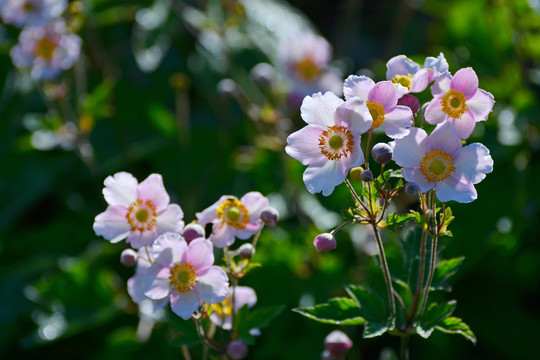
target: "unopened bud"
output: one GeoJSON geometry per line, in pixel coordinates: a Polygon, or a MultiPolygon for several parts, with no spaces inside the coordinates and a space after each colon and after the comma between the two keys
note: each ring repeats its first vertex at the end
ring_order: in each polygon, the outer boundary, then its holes
{"type": "Polygon", "coordinates": [[[335,248],[336,248],[336,240],[334,236],[332,234],[328,233],[324,233],[319,235],[314,239],[314,243],[313,243],[317,250],[317,251],[322,252],[329,251],[335,248]]]}
{"type": "Polygon", "coordinates": [[[269,206],[262,209],[260,216],[261,221],[267,226],[272,227],[274,227],[279,218],[279,214],[277,210],[274,208],[269,206]]]}
{"type": "Polygon", "coordinates": [[[191,223],[187,225],[186,225],[182,232],[182,235],[188,244],[193,240],[197,238],[204,237],[205,237],[205,229],[199,224],[195,223],[191,223]]]}
{"type": "Polygon", "coordinates": [[[369,170],[364,170],[360,175],[360,179],[365,182],[371,182],[373,179],[373,173],[369,170]]]}
{"type": "Polygon", "coordinates": [[[255,251],[255,249],[251,243],[246,243],[242,245],[241,245],[238,250],[238,255],[243,259],[249,259],[254,255],[255,251]]]}
{"type": "Polygon", "coordinates": [[[324,340],[325,348],[330,354],[338,357],[342,357],[352,348],[353,344],[350,338],[346,334],[339,330],[335,330],[330,333],[324,340]]]}
{"type": "Polygon", "coordinates": [[[137,262],[138,254],[132,249],[126,249],[121,253],[121,257],[120,260],[121,264],[127,267],[131,267],[135,266],[137,262]]]}
{"type": "Polygon", "coordinates": [[[361,179],[360,175],[364,170],[364,168],[360,166],[352,168],[349,172],[349,175],[352,181],[360,181],[361,179]]]}
{"type": "Polygon", "coordinates": [[[411,182],[407,184],[405,188],[406,193],[412,196],[417,196],[420,189],[419,190],[419,186],[415,183],[413,182],[411,182]]]}
{"type": "Polygon", "coordinates": [[[373,147],[371,152],[373,158],[377,163],[381,164],[385,164],[392,160],[392,156],[393,152],[392,148],[387,144],[385,143],[378,143],[373,147]]]}
{"type": "Polygon", "coordinates": [[[253,81],[258,85],[262,87],[267,87],[272,84],[272,83],[276,78],[276,71],[273,66],[267,63],[259,63],[253,67],[250,71],[250,75],[253,81]]]}
{"type": "Polygon", "coordinates": [[[248,351],[247,346],[244,342],[237,340],[236,341],[232,341],[227,347],[227,354],[233,359],[242,359],[246,356],[248,351]]]}
{"type": "Polygon", "coordinates": [[[217,83],[217,91],[223,95],[231,96],[235,94],[236,93],[238,89],[237,85],[235,81],[231,79],[223,79],[217,83]]]}
{"type": "Polygon", "coordinates": [[[414,96],[410,94],[405,94],[399,99],[397,104],[399,105],[403,105],[409,107],[415,116],[417,114],[420,108],[419,100],[414,96]]]}

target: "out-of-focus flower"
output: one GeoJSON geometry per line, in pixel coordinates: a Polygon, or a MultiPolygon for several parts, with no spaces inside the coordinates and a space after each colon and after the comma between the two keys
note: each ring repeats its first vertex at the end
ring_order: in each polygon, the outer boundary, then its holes
{"type": "Polygon", "coordinates": [[[210,304],[218,303],[224,301],[228,293],[228,279],[224,270],[217,266],[213,266],[214,260],[212,243],[204,238],[194,239],[189,245],[178,233],[166,233],[157,238],[153,247],[155,259],[155,263],[148,268],[144,273],[141,286],[146,296],[154,300],[170,299],[171,307],[176,314],[187,321],[203,302],[210,304]]]}
{"type": "Polygon", "coordinates": [[[408,93],[419,93],[426,89],[427,86],[442,73],[448,71],[448,64],[442,53],[437,58],[431,57],[426,58],[423,68],[420,68],[420,65],[403,55],[395,56],[386,63],[387,69],[386,78],[392,82],[396,87],[399,98],[408,93]]]}
{"type": "Polygon", "coordinates": [[[2,0],[0,4],[0,14],[3,22],[20,27],[25,26],[40,26],[52,20],[56,19],[63,13],[67,6],[67,0],[2,0]]]}
{"type": "Polygon", "coordinates": [[[262,210],[269,205],[268,199],[258,192],[249,192],[240,199],[229,195],[223,196],[215,203],[201,212],[196,214],[199,223],[203,226],[209,223],[213,223],[212,232],[209,239],[216,247],[221,248],[234,244],[235,237],[241,239],[247,239],[260,230],[262,223],[260,216],[262,210]]]}
{"type": "Polygon", "coordinates": [[[196,238],[205,237],[205,231],[204,227],[199,224],[195,223],[191,223],[187,225],[186,225],[182,231],[182,235],[186,241],[187,242],[189,243],[196,238]]]}
{"type": "Polygon", "coordinates": [[[366,103],[373,121],[372,128],[382,127],[387,135],[392,138],[401,138],[408,134],[409,128],[413,123],[413,114],[409,107],[401,105],[397,105],[398,99],[398,95],[395,86],[389,81],[384,81],[376,83],[371,79],[365,76],[350,75],[344,82],[344,92],[346,100],[356,97],[367,102],[366,103]]]}
{"type": "Polygon", "coordinates": [[[453,77],[448,72],[438,77],[431,89],[434,99],[429,103],[425,109],[425,118],[428,123],[433,124],[438,124],[445,121],[449,121],[455,126],[456,134],[462,139],[467,139],[474,129],[476,122],[487,120],[489,114],[492,110],[495,101],[493,95],[490,93],[478,88],[478,77],[472,68],[466,68],[458,70],[453,77]]]}
{"type": "Polygon", "coordinates": [[[493,168],[493,161],[487,148],[483,144],[475,143],[462,147],[461,139],[456,135],[454,127],[448,121],[437,126],[433,132],[428,136],[424,130],[419,128],[411,128],[410,134],[403,138],[395,140],[391,144],[394,150],[393,159],[398,165],[403,167],[403,176],[407,181],[416,183],[422,192],[434,189],[439,200],[444,202],[454,200],[463,203],[471,202],[477,198],[477,193],[474,185],[480,182],[493,168]]]}
{"type": "Polygon", "coordinates": [[[314,239],[314,245],[319,252],[324,252],[332,250],[337,247],[336,246],[336,240],[335,238],[332,234],[328,233],[324,233],[319,235],[314,239]]]}
{"type": "Polygon", "coordinates": [[[247,345],[243,342],[239,340],[235,340],[237,341],[232,341],[227,347],[227,353],[231,358],[236,360],[238,359],[242,359],[246,357],[248,352],[247,345]]]}
{"type": "Polygon", "coordinates": [[[232,330],[232,318],[233,312],[236,313],[244,306],[253,307],[257,301],[257,297],[255,292],[252,288],[243,286],[236,286],[234,293],[234,305],[233,302],[233,288],[229,288],[229,291],[227,297],[223,302],[214,304],[210,306],[211,311],[210,318],[212,322],[226,330],[232,330]]]}
{"type": "Polygon", "coordinates": [[[58,20],[42,26],[33,26],[25,28],[21,33],[19,37],[19,42],[11,49],[10,54],[13,62],[15,66],[21,69],[29,69],[33,78],[39,80],[50,80],[56,77],[64,70],[70,69],[80,56],[81,39],[69,31],[63,21],[58,20]]]}
{"type": "Polygon", "coordinates": [[[353,344],[352,340],[344,333],[339,330],[335,330],[328,334],[324,341],[325,348],[330,354],[334,356],[341,357],[345,356],[348,351],[352,348],[353,344]]]}
{"type": "Polygon", "coordinates": [[[312,193],[322,192],[324,196],[330,195],[336,186],[344,181],[349,170],[364,163],[364,157],[360,145],[361,135],[370,129],[372,123],[371,116],[365,102],[357,98],[351,98],[345,102],[330,91],[323,95],[319,93],[305,97],[301,107],[301,117],[308,125],[288,137],[285,150],[289,155],[309,167],[304,171],[303,179],[308,191],[312,193]]]}
{"type": "Polygon", "coordinates": [[[170,199],[164,187],[162,176],[158,174],[152,174],[138,185],[137,179],[127,172],[121,172],[105,178],[103,193],[105,199],[109,205],[106,211],[96,216],[93,227],[95,232],[113,243],[119,242],[124,239],[136,249],[146,245],[151,245],[158,236],[167,232],[180,232],[184,226],[182,209],[177,204],[169,204],[170,199]]]}
{"type": "Polygon", "coordinates": [[[406,106],[410,108],[414,116],[417,114],[420,108],[420,104],[418,98],[417,98],[413,95],[409,94],[405,94],[399,99],[397,104],[400,105],[406,106]]]}
{"type": "Polygon", "coordinates": [[[261,212],[260,216],[261,220],[266,226],[273,227],[275,226],[279,218],[279,214],[277,210],[273,207],[269,206],[266,206],[261,212]]]}

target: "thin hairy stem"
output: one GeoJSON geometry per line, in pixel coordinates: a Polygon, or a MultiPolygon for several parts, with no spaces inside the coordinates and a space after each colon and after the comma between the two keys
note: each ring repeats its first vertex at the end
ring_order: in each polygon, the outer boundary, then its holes
{"type": "Polygon", "coordinates": [[[191,358],[189,350],[187,346],[186,345],[182,345],[181,350],[182,348],[182,354],[184,358],[184,360],[191,360],[191,358]]]}
{"type": "Polygon", "coordinates": [[[409,326],[411,324],[418,306],[418,305],[422,291],[425,267],[426,248],[427,232],[423,230],[422,235],[420,253],[420,260],[419,271],[417,281],[417,286],[416,290],[411,307],[407,315],[407,322],[409,326]]]}
{"type": "Polygon", "coordinates": [[[392,319],[395,319],[396,313],[395,303],[393,293],[394,295],[394,290],[392,285],[391,278],[386,258],[382,241],[380,237],[379,232],[377,226],[374,221],[371,222],[377,242],[380,256],[381,260],[381,265],[387,288],[388,295],[391,312],[392,319]]]}

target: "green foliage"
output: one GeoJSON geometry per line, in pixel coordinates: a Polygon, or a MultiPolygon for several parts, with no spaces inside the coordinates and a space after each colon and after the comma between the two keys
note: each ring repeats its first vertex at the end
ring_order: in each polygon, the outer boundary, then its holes
{"type": "Polygon", "coordinates": [[[169,322],[170,327],[172,331],[175,336],[171,341],[171,346],[178,348],[182,345],[192,345],[196,344],[200,342],[200,337],[197,330],[196,326],[193,321],[185,320],[176,315],[177,314],[170,313],[169,322]]]}
{"type": "Polygon", "coordinates": [[[453,313],[456,307],[457,303],[454,299],[444,304],[431,303],[424,312],[421,317],[419,323],[417,327],[417,333],[424,338],[428,338],[431,334],[436,326],[453,313]]]}
{"type": "Polygon", "coordinates": [[[314,307],[298,308],[292,310],[313,320],[323,323],[338,325],[363,325],[366,321],[362,315],[363,315],[357,302],[349,298],[332,298],[334,299],[329,299],[328,304],[315,305],[314,307]]]}
{"type": "Polygon", "coordinates": [[[389,319],[389,305],[384,303],[378,295],[359,286],[349,285],[346,290],[356,302],[360,309],[360,313],[361,313],[366,322],[364,327],[363,338],[369,338],[379,336],[392,329],[394,325],[391,319],[389,319]]]}
{"type": "Polygon", "coordinates": [[[255,338],[250,333],[251,329],[267,327],[271,320],[278,316],[283,310],[284,306],[263,307],[252,310],[245,306],[237,312],[235,319],[235,322],[237,326],[238,336],[252,346],[255,342],[255,338]]]}
{"type": "Polygon", "coordinates": [[[446,333],[459,334],[465,337],[469,340],[474,344],[476,344],[477,339],[467,324],[463,322],[460,318],[454,317],[447,317],[441,321],[436,325],[436,329],[446,333]]]}
{"type": "Polygon", "coordinates": [[[431,287],[432,290],[441,290],[450,291],[451,289],[450,285],[453,278],[461,266],[466,257],[463,256],[454,258],[440,261],[438,265],[436,266],[431,287]]]}
{"type": "Polygon", "coordinates": [[[384,227],[392,231],[395,231],[404,225],[407,221],[408,220],[415,217],[412,213],[402,214],[390,213],[385,221],[382,221],[379,226],[384,227]]]}

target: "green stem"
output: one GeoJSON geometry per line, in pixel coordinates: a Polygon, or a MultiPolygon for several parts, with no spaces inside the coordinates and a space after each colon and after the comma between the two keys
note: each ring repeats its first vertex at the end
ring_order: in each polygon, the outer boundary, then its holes
{"type": "Polygon", "coordinates": [[[185,360],[191,360],[191,358],[189,350],[187,346],[186,345],[182,345],[182,352],[184,359],[185,360]]]}
{"type": "Polygon", "coordinates": [[[425,269],[426,246],[427,232],[423,230],[422,234],[420,254],[420,259],[419,272],[417,282],[417,286],[414,298],[410,309],[407,315],[407,322],[409,326],[411,324],[418,306],[418,302],[419,302],[423,286],[424,273],[425,269]]]}
{"type": "Polygon", "coordinates": [[[408,345],[409,335],[405,335],[401,336],[400,352],[401,354],[400,359],[403,360],[409,360],[409,356],[408,345]]]}
{"type": "Polygon", "coordinates": [[[396,315],[396,311],[394,298],[393,293],[394,295],[394,290],[392,285],[391,278],[386,258],[382,241],[379,234],[377,226],[374,221],[371,222],[374,232],[377,241],[379,252],[381,259],[381,264],[385,281],[387,288],[388,295],[391,312],[392,319],[394,320],[396,315]]]}

